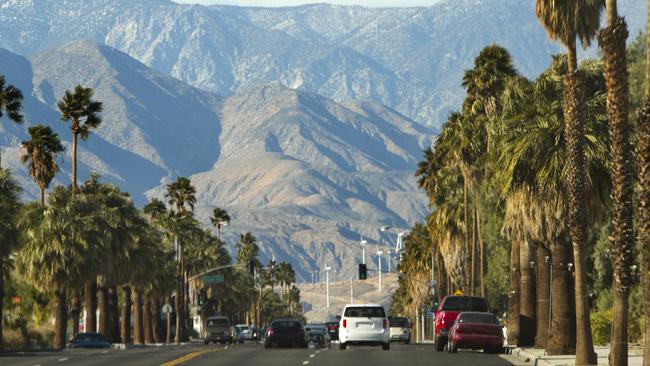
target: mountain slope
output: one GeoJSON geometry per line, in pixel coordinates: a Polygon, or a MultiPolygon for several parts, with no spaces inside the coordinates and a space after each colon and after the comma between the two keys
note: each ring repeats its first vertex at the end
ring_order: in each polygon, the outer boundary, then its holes
{"type": "MultiPolygon", "coordinates": [[[[72,0],[58,1],[36,0],[0,0],[0,43],[13,52],[30,54],[85,37],[115,47],[154,69],[205,90],[225,95],[234,95],[260,83],[279,81],[287,86],[321,94],[338,102],[353,99],[374,101],[386,105],[423,124],[437,126],[445,119],[450,109],[458,108],[462,100],[460,81],[464,69],[471,67],[472,60],[485,45],[497,42],[512,51],[515,67],[531,78],[548,66],[551,54],[562,51],[559,46],[548,41],[543,29],[535,17],[533,0],[445,0],[429,7],[409,8],[369,8],[320,4],[281,8],[183,5],[164,0],[72,0]]],[[[645,23],[645,2],[641,0],[619,0],[620,13],[626,17],[633,37],[645,23]]],[[[586,55],[596,54],[593,47],[586,55]]]]}

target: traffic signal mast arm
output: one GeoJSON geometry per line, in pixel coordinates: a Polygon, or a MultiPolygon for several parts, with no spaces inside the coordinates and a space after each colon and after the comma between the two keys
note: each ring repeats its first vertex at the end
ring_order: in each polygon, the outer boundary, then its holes
{"type": "Polygon", "coordinates": [[[192,280],[220,270],[226,269],[228,268],[245,267],[248,265],[246,264],[234,264],[232,265],[227,265],[214,268],[201,273],[188,278],[188,280],[192,280]]]}

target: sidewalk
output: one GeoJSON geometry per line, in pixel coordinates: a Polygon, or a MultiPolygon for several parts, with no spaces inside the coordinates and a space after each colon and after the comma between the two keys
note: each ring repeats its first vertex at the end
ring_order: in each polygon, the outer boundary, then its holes
{"type": "MultiPolygon", "coordinates": [[[[575,365],[575,355],[566,355],[550,356],[545,354],[545,350],[541,349],[527,348],[512,348],[512,354],[520,359],[530,363],[531,365],[540,366],[554,366],[575,365]]],[[[632,345],[629,349],[628,364],[630,366],[641,366],[643,363],[642,350],[638,347],[632,345]]],[[[596,346],[595,351],[598,356],[598,365],[608,365],[608,358],[610,351],[609,346],[596,346]]]]}

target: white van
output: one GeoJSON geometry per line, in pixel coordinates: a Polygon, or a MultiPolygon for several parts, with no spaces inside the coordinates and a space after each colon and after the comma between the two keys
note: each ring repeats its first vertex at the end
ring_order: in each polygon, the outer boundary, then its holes
{"type": "Polygon", "coordinates": [[[381,345],[384,350],[390,350],[390,332],[388,320],[385,310],[382,305],[374,304],[349,304],[345,306],[339,325],[339,331],[340,349],[344,350],[349,345],[381,345]]]}

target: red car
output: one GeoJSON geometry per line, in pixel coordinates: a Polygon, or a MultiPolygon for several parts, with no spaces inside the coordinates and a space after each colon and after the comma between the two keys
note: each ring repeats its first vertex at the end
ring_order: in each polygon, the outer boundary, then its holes
{"type": "Polygon", "coordinates": [[[457,318],[449,332],[449,339],[447,347],[449,353],[456,353],[459,348],[479,349],[483,349],[485,353],[502,353],[504,340],[502,328],[500,323],[494,314],[483,312],[463,312],[457,318]]]}
{"type": "Polygon", "coordinates": [[[488,312],[489,310],[486,300],[480,297],[452,295],[448,295],[443,299],[435,313],[435,342],[436,351],[441,352],[443,351],[448,342],[448,335],[449,331],[457,317],[462,312],[488,312]]]}

